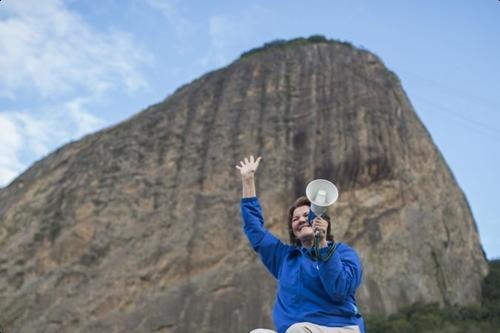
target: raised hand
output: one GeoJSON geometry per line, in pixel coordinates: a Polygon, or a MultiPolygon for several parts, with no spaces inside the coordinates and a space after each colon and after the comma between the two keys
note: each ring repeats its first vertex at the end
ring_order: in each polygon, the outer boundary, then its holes
{"type": "Polygon", "coordinates": [[[245,157],[244,160],[240,161],[236,168],[240,171],[242,178],[242,198],[251,197],[255,197],[256,195],[255,183],[254,179],[254,175],[257,169],[262,158],[260,156],[255,160],[252,154],[249,158],[245,157]]]}
{"type": "Polygon", "coordinates": [[[259,157],[255,160],[253,155],[252,154],[249,158],[245,157],[244,160],[240,161],[238,166],[237,164],[236,167],[240,172],[242,177],[245,178],[252,177],[255,173],[257,169],[262,158],[263,157],[259,157]]]}

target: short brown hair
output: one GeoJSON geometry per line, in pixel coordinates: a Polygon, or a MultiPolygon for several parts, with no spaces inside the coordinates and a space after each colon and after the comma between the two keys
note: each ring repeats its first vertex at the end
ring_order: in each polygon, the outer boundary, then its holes
{"type": "MultiPolygon", "coordinates": [[[[288,211],[288,227],[290,243],[293,245],[301,246],[301,242],[295,236],[293,232],[292,225],[293,214],[295,209],[302,206],[312,206],[310,201],[306,196],[302,196],[297,198],[288,211]]],[[[328,222],[326,237],[327,241],[334,241],[333,235],[331,233],[331,220],[329,215],[323,213],[322,218],[328,222]]]]}

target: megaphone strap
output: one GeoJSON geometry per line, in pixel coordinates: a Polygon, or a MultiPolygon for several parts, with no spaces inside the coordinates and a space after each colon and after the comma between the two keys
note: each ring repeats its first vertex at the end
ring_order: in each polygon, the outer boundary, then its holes
{"type": "Polygon", "coordinates": [[[310,251],[309,254],[313,261],[326,261],[330,259],[330,258],[334,253],[336,251],[337,245],[338,244],[334,243],[329,244],[327,253],[325,256],[321,256],[320,250],[319,247],[319,236],[315,236],[314,247],[314,251],[310,251]]]}

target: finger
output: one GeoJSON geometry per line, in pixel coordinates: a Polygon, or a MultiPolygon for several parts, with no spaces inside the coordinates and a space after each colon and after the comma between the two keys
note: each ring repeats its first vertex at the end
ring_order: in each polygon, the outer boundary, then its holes
{"type": "Polygon", "coordinates": [[[237,165],[235,167],[239,170],[241,171],[241,166],[237,165]]]}
{"type": "Polygon", "coordinates": [[[249,161],[247,157],[246,156],[244,160],[246,164],[249,164],[249,161]]]}
{"type": "Polygon", "coordinates": [[[250,162],[253,163],[254,163],[254,157],[252,154],[250,157],[250,162]]]}
{"type": "Polygon", "coordinates": [[[316,216],[316,222],[319,224],[323,225],[327,224],[326,220],[325,220],[318,216],[317,218],[316,216]]]}
{"type": "Polygon", "coordinates": [[[258,166],[260,162],[262,159],[263,158],[259,156],[256,161],[255,164],[256,162],[256,166],[258,166]]]}
{"type": "Polygon", "coordinates": [[[326,225],[320,221],[315,219],[313,223],[313,226],[317,228],[324,229],[325,229],[326,225]]]}
{"type": "Polygon", "coordinates": [[[318,227],[314,228],[315,233],[316,232],[321,232],[319,233],[324,234],[326,233],[326,229],[325,231],[324,229],[320,227],[318,227]]]}

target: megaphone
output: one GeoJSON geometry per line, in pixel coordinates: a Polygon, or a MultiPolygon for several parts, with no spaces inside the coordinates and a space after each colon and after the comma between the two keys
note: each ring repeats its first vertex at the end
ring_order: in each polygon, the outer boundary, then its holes
{"type": "Polygon", "coordinates": [[[335,185],[331,182],[327,180],[321,179],[317,179],[312,181],[307,185],[306,190],[306,197],[310,200],[311,204],[309,213],[308,220],[310,224],[315,217],[323,215],[327,208],[338,200],[338,191],[335,185]]]}

